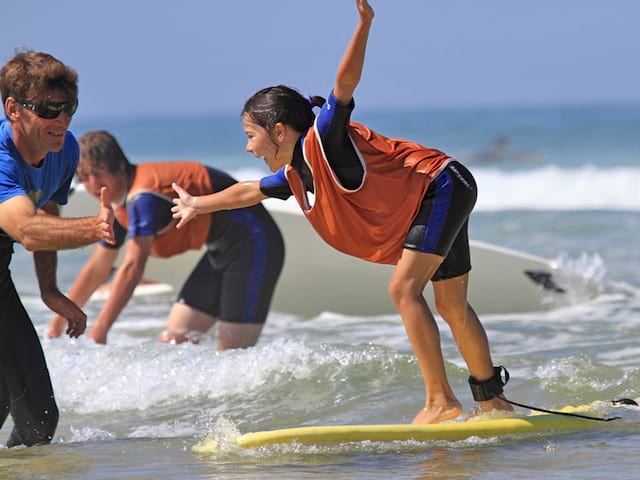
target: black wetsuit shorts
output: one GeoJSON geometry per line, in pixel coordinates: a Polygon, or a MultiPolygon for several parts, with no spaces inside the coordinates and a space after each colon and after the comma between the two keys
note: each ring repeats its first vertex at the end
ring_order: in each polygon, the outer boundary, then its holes
{"type": "MultiPolygon", "coordinates": [[[[213,216],[211,229],[207,243],[207,250],[186,281],[178,296],[178,301],[225,322],[256,324],[264,323],[270,308],[271,300],[283,265],[285,249],[281,232],[271,216],[262,205],[258,204],[252,207],[234,210],[216,212],[213,216]]],[[[215,191],[219,191],[234,183],[233,179],[217,171],[211,178],[215,191]]]]}
{"type": "Polygon", "coordinates": [[[52,386],[43,351],[36,331],[20,299],[10,276],[9,265],[12,254],[12,240],[0,231],[0,422],[0,428],[10,413],[13,420],[14,427],[6,443],[7,447],[22,445],[30,446],[50,442],[56,429],[59,414],[54,397],[52,386]]]}
{"type": "Polygon", "coordinates": [[[418,213],[406,237],[404,248],[426,253],[431,253],[444,257],[444,261],[433,276],[432,281],[445,280],[465,274],[471,270],[470,253],[468,234],[468,219],[477,199],[477,186],[472,174],[456,160],[451,160],[445,167],[432,181],[429,186],[418,213]]]}

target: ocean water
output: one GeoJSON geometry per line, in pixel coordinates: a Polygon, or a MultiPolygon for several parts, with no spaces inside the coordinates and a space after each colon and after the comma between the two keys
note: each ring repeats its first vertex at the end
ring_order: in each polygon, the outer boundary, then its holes
{"type": "MultiPolygon", "coordinates": [[[[423,385],[399,316],[350,317],[331,311],[331,299],[327,299],[327,312],[315,318],[300,318],[285,312],[272,312],[256,348],[216,353],[214,330],[198,345],[169,346],[155,341],[173,300],[172,294],[134,298],[115,325],[105,347],[83,339],[44,339],[50,314],[39,299],[30,256],[18,246],[12,265],[13,277],[42,339],[62,417],[52,445],[0,451],[0,478],[27,479],[249,479],[389,479],[499,479],[548,477],[558,479],[636,478],[640,460],[640,411],[630,407],[613,409],[604,402],[621,397],[640,399],[640,172],[640,106],[355,113],[353,117],[390,136],[405,137],[445,151],[465,162],[475,173],[481,193],[469,226],[472,238],[546,257],[610,286],[600,297],[546,311],[483,316],[495,363],[507,366],[512,376],[505,393],[515,401],[547,408],[593,403],[598,412],[620,414],[623,419],[578,432],[525,434],[491,439],[472,438],[457,442],[398,442],[311,446],[298,444],[242,450],[229,446],[210,456],[192,453],[191,447],[211,432],[221,440],[242,432],[306,425],[409,422],[423,404],[423,385]],[[496,152],[494,141],[505,136],[507,145],[496,152]]],[[[237,114],[195,118],[78,120],[71,128],[78,136],[88,129],[105,128],[116,135],[133,162],[192,158],[228,171],[245,180],[266,174],[264,164],[244,152],[244,139],[237,114]]],[[[443,348],[451,383],[467,411],[473,407],[465,368],[448,328],[440,321],[443,348]]],[[[91,248],[59,253],[59,284],[67,289],[91,248]]],[[[90,320],[99,312],[100,303],[85,306],[90,320]]],[[[12,426],[9,420],[0,431],[0,442],[5,440],[12,426]]]]}

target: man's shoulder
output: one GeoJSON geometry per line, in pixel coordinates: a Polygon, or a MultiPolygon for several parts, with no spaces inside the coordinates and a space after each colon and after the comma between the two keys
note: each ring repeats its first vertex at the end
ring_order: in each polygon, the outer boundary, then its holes
{"type": "Polygon", "coordinates": [[[74,134],[69,130],[67,130],[65,137],[65,141],[64,146],[65,150],[67,148],[75,149],[79,150],[79,145],[77,140],[74,134]]]}
{"type": "Polygon", "coordinates": [[[70,175],[74,174],[79,161],[80,152],[79,145],[74,135],[68,131],[62,149],[57,152],[49,152],[45,158],[45,168],[47,172],[58,171],[62,171],[65,179],[70,175]]]}
{"type": "Polygon", "coordinates": [[[0,146],[0,174],[5,175],[15,175],[18,171],[17,167],[18,167],[15,156],[10,150],[6,149],[2,146],[0,146]]]}
{"type": "Polygon", "coordinates": [[[9,121],[5,118],[4,119],[0,119],[0,144],[4,145],[6,141],[11,139],[12,135],[11,134],[11,129],[9,121]]]}
{"type": "Polygon", "coordinates": [[[78,142],[72,132],[68,130],[65,137],[65,141],[62,149],[60,152],[63,158],[78,162],[79,156],[80,151],[78,142]]]}
{"type": "Polygon", "coordinates": [[[13,168],[15,168],[15,161],[12,144],[13,144],[10,127],[8,120],[4,119],[0,121],[0,162],[5,163],[9,163],[13,165],[13,168]]]}
{"type": "Polygon", "coordinates": [[[12,143],[11,137],[6,135],[7,121],[3,121],[0,126],[0,203],[5,209],[8,205],[6,201],[16,196],[23,195],[25,190],[22,186],[23,180],[23,174],[19,168],[21,162],[17,160],[15,149],[11,147],[12,143]]]}

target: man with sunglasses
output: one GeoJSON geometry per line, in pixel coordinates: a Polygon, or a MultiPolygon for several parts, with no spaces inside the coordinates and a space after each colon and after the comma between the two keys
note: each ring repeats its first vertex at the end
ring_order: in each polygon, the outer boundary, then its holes
{"type": "Polygon", "coordinates": [[[96,217],[65,219],[58,217],[58,205],[66,204],[69,189],[79,158],[78,142],[68,129],[77,107],[77,73],[49,54],[31,51],[19,52],[0,69],[0,90],[6,119],[0,120],[0,313],[0,428],[10,412],[15,425],[7,441],[6,446],[45,444],[51,442],[58,420],[58,412],[48,371],[39,338],[11,279],[9,265],[13,251],[13,242],[18,242],[32,252],[42,300],[49,308],[67,321],[67,335],[77,338],[86,329],[86,316],[82,310],[58,290],[56,283],[57,250],[77,247],[101,241],[113,242],[113,213],[106,188],[101,193],[101,206],[96,217]]]}

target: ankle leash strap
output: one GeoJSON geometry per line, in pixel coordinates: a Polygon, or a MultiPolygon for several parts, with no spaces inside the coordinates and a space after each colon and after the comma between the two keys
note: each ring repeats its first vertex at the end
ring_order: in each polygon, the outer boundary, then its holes
{"type": "Polygon", "coordinates": [[[471,376],[468,379],[472,394],[475,401],[486,401],[501,395],[503,392],[503,388],[508,382],[510,377],[508,372],[504,366],[494,367],[494,375],[489,379],[482,381],[478,381],[475,377],[471,376]]]}
{"type": "MultiPolygon", "coordinates": [[[[469,382],[472,392],[475,401],[485,401],[499,396],[503,400],[512,405],[544,413],[568,416],[576,417],[590,420],[607,422],[619,419],[622,417],[595,417],[587,415],[569,412],[563,412],[539,408],[511,401],[503,396],[503,388],[509,380],[510,376],[506,368],[502,366],[494,367],[494,375],[490,378],[484,381],[479,381],[473,376],[469,376],[469,382]]],[[[612,400],[611,403],[615,405],[631,405],[635,406],[639,405],[633,400],[624,398],[625,399],[612,400]]]]}

